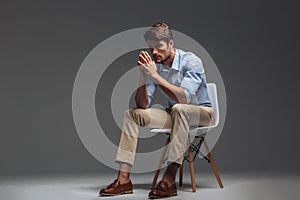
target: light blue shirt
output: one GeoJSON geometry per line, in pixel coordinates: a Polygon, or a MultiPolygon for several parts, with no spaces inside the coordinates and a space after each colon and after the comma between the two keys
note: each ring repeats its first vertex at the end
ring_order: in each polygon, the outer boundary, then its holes
{"type": "MultiPolygon", "coordinates": [[[[207,106],[211,107],[211,101],[209,98],[207,90],[206,78],[203,66],[201,59],[194,54],[190,52],[185,52],[179,49],[175,49],[175,56],[171,67],[166,66],[162,64],[156,64],[159,75],[172,84],[182,88],[184,90],[187,102],[187,104],[198,105],[203,106],[207,106]]],[[[157,86],[150,78],[147,82],[148,100],[148,107],[152,101],[153,95],[157,86]]],[[[177,103],[169,98],[168,97],[168,102],[170,107],[177,103]]]]}

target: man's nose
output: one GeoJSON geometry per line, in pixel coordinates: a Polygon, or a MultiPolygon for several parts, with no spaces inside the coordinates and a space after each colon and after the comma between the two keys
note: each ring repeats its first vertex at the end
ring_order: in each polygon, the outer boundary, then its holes
{"type": "Polygon", "coordinates": [[[154,54],[152,55],[157,54],[157,49],[153,48],[151,48],[151,53],[154,54]]]}

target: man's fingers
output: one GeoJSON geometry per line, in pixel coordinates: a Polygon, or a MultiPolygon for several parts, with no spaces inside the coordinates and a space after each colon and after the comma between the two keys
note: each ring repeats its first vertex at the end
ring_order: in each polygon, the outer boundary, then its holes
{"type": "Polygon", "coordinates": [[[145,68],[148,66],[144,65],[146,64],[140,61],[137,62],[139,66],[141,66],[145,68]]]}
{"type": "Polygon", "coordinates": [[[150,61],[151,63],[152,59],[150,55],[149,55],[147,51],[145,51],[145,55],[149,63],[150,61]]]}
{"type": "Polygon", "coordinates": [[[147,53],[149,52],[143,51],[142,52],[141,50],[140,55],[143,60],[144,61],[149,64],[152,60],[151,56],[147,53]]]}
{"type": "Polygon", "coordinates": [[[142,59],[139,53],[138,58],[138,59],[141,63],[142,61],[142,59]]]}
{"type": "Polygon", "coordinates": [[[139,66],[144,64],[139,60],[138,59],[137,63],[139,66]]]}
{"type": "Polygon", "coordinates": [[[150,63],[152,60],[148,53],[145,51],[143,51],[143,55],[144,57],[147,61],[147,63],[150,63]]]}
{"type": "Polygon", "coordinates": [[[147,60],[143,54],[140,54],[139,56],[139,60],[144,63],[147,63],[147,60]]]}

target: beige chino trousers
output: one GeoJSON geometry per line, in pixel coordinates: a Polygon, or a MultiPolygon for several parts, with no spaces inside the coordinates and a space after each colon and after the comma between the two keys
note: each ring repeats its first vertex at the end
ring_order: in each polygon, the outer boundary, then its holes
{"type": "Polygon", "coordinates": [[[116,157],[116,162],[122,162],[127,163],[133,166],[138,140],[139,127],[156,128],[171,128],[171,141],[169,148],[168,163],[173,162],[177,163],[181,165],[183,161],[183,156],[189,142],[189,131],[190,127],[204,126],[208,126],[214,123],[214,120],[212,108],[208,107],[185,104],[176,104],[169,110],[165,110],[156,108],[140,109],[136,108],[127,110],[124,114],[123,125],[118,149],[116,157]]]}

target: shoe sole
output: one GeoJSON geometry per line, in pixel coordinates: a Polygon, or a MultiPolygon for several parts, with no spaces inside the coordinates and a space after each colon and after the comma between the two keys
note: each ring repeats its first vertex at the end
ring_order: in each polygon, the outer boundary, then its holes
{"type": "Polygon", "coordinates": [[[133,192],[133,190],[127,190],[129,191],[124,191],[120,193],[113,194],[109,193],[104,193],[98,194],[99,198],[101,196],[116,196],[126,194],[132,194],[133,192]]]}
{"type": "Polygon", "coordinates": [[[151,199],[159,199],[168,198],[173,196],[177,196],[177,192],[175,192],[169,195],[170,196],[163,197],[151,195],[149,195],[150,200],[151,199]]]}

